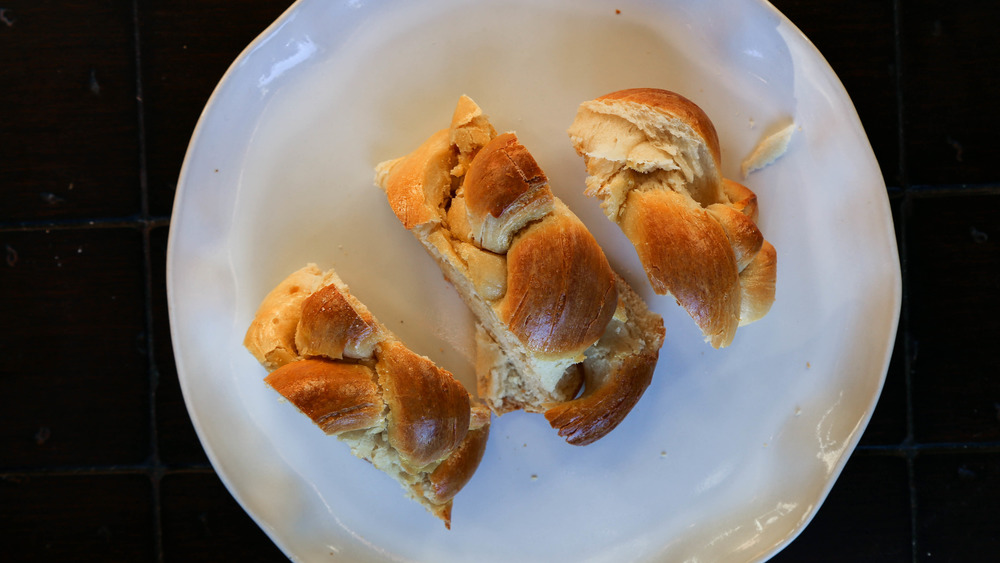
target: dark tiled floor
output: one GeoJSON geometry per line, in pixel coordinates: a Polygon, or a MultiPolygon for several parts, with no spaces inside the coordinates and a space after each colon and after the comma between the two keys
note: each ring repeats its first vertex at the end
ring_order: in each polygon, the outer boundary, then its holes
{"type": "Polygon", "coordinates": [[[915,560],[920,561],[995,561],[1000,550],[1000,539],[996,517],[996,507],[1000,505],[1000,452],[960,451],[921,455],[915,462],[915,475],[917,514],[917,533],[921,539],[915,560]]]}
{"type": "Polygon", "coordinates": [[[996,164],[1000,161],[1000,146],[991,139],[1000,124],[1000,115],[994,107],[1000,86],[1000,73],[996,72],[1000,54],[1000,43],[996,39],[997,3],[989,0],[962,1],[958,10],[955,3],[942,0],[908,0],[900,3],[903,108],[908,181],[913,184],[975,184],[997,182],[996,164]]]}
{"type": "Polygon", "coordinates": [[[150,560],[155,557],[153,515],[153,493],[149,478],[142,474],[38,475],[0,477],[0,527],[6,560],[22,562],[33,561],[75,561],[84,559],[122,562],[150,560]],[[103,498],[104,502],[94,503],[93,498],[103,498]]]}
{"type": "Polygon", "coordinates": [[[8,24],[0,24],[0,108],[3,118],[0,134],[2,153],[0,171],[0,218],[2,222],[115,217],[132,215],[140,211],[140,152],[137,142],[137,114],[133,28],[130,2],[86,2],[64,3],[39,0],[3,3],[8,24]]]}
{"type": "Polygon", "coordinates": [[[7,256],[0,279],[0,308],[5,322],[0,347],[4,392],[0,394],[0,412],[7,413],[0,427],[0,449],[5,467],[35,467],[142,463],[149,457],[149,416],[145,321],[142,233],[132,228],[70,229],[0,232],[0,242],[7,256]]]}
{"type": "Polygon", "coordinates": [[[289,1],[262,1],[240,2],[240,15],[234,18],[232,2],[225,0],[189,0],[173,1],[152,0],[139,3],[140,34],[143,64],[143,98],[146,111],[147,170],[150,213],[155,216],[169,215],[181,165],[188,142],[206,101],[229,66],[248,44],[288,7],[289,1]]]}
{"type": "MultiPolygon", "coordinates": [[[[290,0],[221,1],[103,0],[63,3],[46,0],[7,0],[0,8],[0,263],[0,380],[5,386],[0,398],[0,536],[6,555],[17,561],[94,559],[103,561],[282,560],[280,553],[233,500],[212,471],[187,416],[172,359],[164,280],[169,216],[185,148],[205,102],[229,64],[247,44],[290,4],[290,0]]],[[[895,220],[904,280],[904,311],[883,394],[861,444],[811,525],[776,561],[989,561],[998,553],[1000,488],[1000,366],[995,353],[1000,275],[1000,176],[991,165],[1000,160],[993,134],[1000,125],[998,106],[1000,47],[992,31],[1000,17],[1000,3],[878,0],[842,3],[778,0],[773,3],[809,36],[835,69],[854,101],[881,166],[895,220]]]]}
{"type": "Polygon", "coordinates": [[[1000,357],[996,353],[996,343],[1000,337],[1000,324],[996,320],[996,308],[984,305],[996,302],[1000,281],[1000,194],[962,193],[932,193],[911,200],[907,243],[909,247],[908,277],[911,298],[922,304],[910,313],[910,336],[914,410],[920,414],[914,421],[914,438],[921,443],[948,442],[999,442],[1000,437],[1000,357]]]}
{"type": "Polygon", "coordinates": [[[164,477],[161,488],[164,561],[283,561],[287,560],[278,548],[263,534],[252,520],[232,498],[224,486],[215,475],[203,473],[177,473],[164,477]]]}

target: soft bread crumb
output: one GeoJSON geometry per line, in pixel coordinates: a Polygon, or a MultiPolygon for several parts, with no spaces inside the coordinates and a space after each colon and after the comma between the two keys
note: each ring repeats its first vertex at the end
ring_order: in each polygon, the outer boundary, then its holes
{"type": "Polygon", "coordinates": [[[786,152],[790,141],[796,128],[796,124],[793,121],[786,126],[762,139],[749,157],[743,161],[741,169],[742,174],[745,179],[752,172],[763,168],[771,164],[786,152]]]}

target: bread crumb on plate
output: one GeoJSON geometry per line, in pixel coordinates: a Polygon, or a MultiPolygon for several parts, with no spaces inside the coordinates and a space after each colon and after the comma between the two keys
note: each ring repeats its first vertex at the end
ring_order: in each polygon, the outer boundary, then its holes
{"type": "Polygon", "coordinates": [[[785,153],[792,137],[797,127],[793,120],[787,125],[762,139],[751,154],[743,161],[741,171],[744,178],[754,171],[764,168],[772,163],[785,153]]]}

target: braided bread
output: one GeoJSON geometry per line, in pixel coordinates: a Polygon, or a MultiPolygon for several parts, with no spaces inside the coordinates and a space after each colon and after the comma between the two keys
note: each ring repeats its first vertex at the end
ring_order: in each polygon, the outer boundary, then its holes
{"type": "Polygon", "coordinates": [[[721,177],[719,140],[709,117],[691,101],[675,93],[658,89],[642,88],[615,92],[581,104],[568,132],[573,146],[585,159],[588,174],[586,194],[599,199],[606,216],[619,225],[635,247],[655,293],[672,295],[696,322],[711,345],[716,348],[730,345],[738,327],[762,318],[770,308],[775,296],[776,252],[757,227],[757,198],[749,188],[721,177]]]}
{"type": "Polygon", "coordinates": [[[271,372],[264,381],[299,409],[327,434],[334,435],[349,445],[353,453],[399,481],[409,495],[450,526],[452,499],[473,475],[482,458],[489,432],[490,412],[482,403],[476,403],[453,375],[408,349],[357,300],[333,270],[323,273],[312,263],[288,276],[265,297],[245,336],[244,345],[271,372]]]}
{"type": "Polygon", "coordinates": [[[516,410],[541,412],[570,444],[584,445],[597,440],[616,427],[637,402],[650,382],[664,335],[662,322],[612,269],[599,245],[581,221],[552,193],[545,174],[512,132],[499,135],[472,99],[461,96],[449,128],[436,132],[411,154],[377,165],[375,183],[385,191],[390,205],[400,222],[423,244],[477,318],[477,383],[479,394],[497,415],[516,410]]]}

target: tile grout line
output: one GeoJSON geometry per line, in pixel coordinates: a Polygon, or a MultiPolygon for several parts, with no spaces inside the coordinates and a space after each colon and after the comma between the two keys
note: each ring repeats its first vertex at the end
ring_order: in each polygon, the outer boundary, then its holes
{"type": "Polygon", "coordinates": [[[68,230],[77,229],[108,229],[119,228],[152,229],[170,225],[170,216],[148,217],[140,214],[126,217],[114,217],[83,219],[66,219],[43,221],[0,222],[0,232],[27,232],[68,230]]]}
{"type": "MultiPolygon", "coordinates": [[[[135,464],[119,465],[104,465],[82,466],[32,467],[14,468],[0,471],[0,478],[21,477],[29,478],[40,475],[51,476],[75,476],[86,475],[93,476],[98,475],[102,476],[119,475],[142,475],[149,476],[151,472],[149,461],[143,461],[135,464]]],[[[215,475],[215,471],[209,462],[197,463],[181,464],[170,467],[170,473],[201,474],[215,475]]]]}
{"type": "Polygon", "coordinates": [[[902,447],[906,463],[910,516],[910,546],[911,562],[919,562],[919,509],[915,463],[919,448],[916,443],[915,432],[913,366],[913,355],[915,344],[912,340],[909,305],[910,300],[908,278],[908,234],[912,205],[912,193],[907,171],[906,131],[905,120],[905,95],[903,85],[903,76],[905,72],[903,57],[903,6],[901,0],[893,0],[894,53],[896,70],[895,75],[895,86],[897,125],[898,178],[903,191],[899,218],[900,222],[898,246],[902,284],[900,323],[903,335],[902,339],[906,404],[906,433],[902,447]]]}
{"type": "Polygon", "coordinates": [[[902,305],[900,324],[903,331],[903,360],[904,364],[906,404],[906,435],[902,445],[906,461],[909,496],[911,544],[911,554],[913,563],[918,562],[919,543],[917,534],[918,530],[918,499],[915,464],[916,458],[923,448],[917,442],[915,436],[915,418],[913,373],[916,344],[913,340],[910,328],[910,317],[909,306],[910,298],[907,280],[908,264],[906,257],[908,245],[907,231],[909,227],[912,205],[911,193],[904,192],[901,204],[900,217],[901,224],[899,245],[901,257],[900,264],[903,282],[902,305]]]}
{"type": "Polygon", "coordinates": [[[147,396],[149,419],[149,458],[147,470],[152,492],[152,527],[154,559],[159,562],[164,561],[161,486],[162,475],[164,471],[159,454],[156,400],[159,381],[159,375],[156,360],[153,313],[153,280],[151,232],[154,227],[150,217],[149,202],[147,150],[147,133],[146,129],[139,2],[131,0],[135,68],[136,114],[137,121],[140,201],[140,217],[142,226],[144,283],[145,301],[144,306],[147,356],[148,386],[147,396]]]}
{"type": "Polygon", "coordinates": [[[905,439],[899,444],[885,444],[881,445],[873,444],[859,445],[855,451],[871,455],[923,455],[927,454],[932,455],[953,454],[959,452],[972,452],[980,454],[1000,453],[1000,442],[983,442],[977,443],[955,442],[937,442],[921,444],[905,439]]]}

